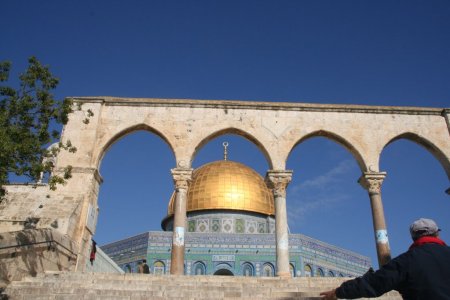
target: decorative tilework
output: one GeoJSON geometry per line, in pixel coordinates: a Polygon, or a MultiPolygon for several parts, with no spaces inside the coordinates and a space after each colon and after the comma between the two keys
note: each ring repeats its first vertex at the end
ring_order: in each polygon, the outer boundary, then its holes
{"type": "MultiPolygon", "coordinates": [[[[186,263],[186,274],[194,274],[194,263],[200,261],[204,263],[206,274],[212,275],[217,269],[213,268],[218,264],[231,263],[225,260],[213,261],[213,257],[221,257],[234,255],[236,264],[229,265],[233,274],[242,275],[242,264],[248,262],[254,266],[254,276],[263,276],[274,273],[276,261],[275,234],[248,234],[244,233],[238,234],[211,232],[211,226],[209,232],[186,232],[185,239],[187,251],[185,255],[186,263]],[[272,265],[272,271],[267,267],[272,265]]],[[[325,276],[331,276],[330,271],[336,276],[359,276],[365,273],[370,265],[370,260],[366,257],[305,236],[300,234],[289,234],[289,243],[292,247],[290,251],[290,262],[295,266],[294,271],[297,276],[299,271],[301,276],[308,276],[308,267],[304,267],[309,264],[312,276],[316,276],[317,270],[321,268],[325,276]]],[[[164,262],[165,266],[157,271],[167,275],[170,265],[171,249],[173,232],[151,232],[141,235],[100,247],[111,251],[106,253],[124,269],[127,265],[131,266],[131,271],[135,272],[135,262],[145,257],[152,263],[158,261],[164,262]],[[142,248],[143,252],[138,259],[130,254],[132,248],[142,248]],[[116,254],[111,256],[111,252],[116,254]]],[[[207,218],[210,226],[213,218],[207,218]]],[[[223,221],[223,217],[214,218],[223,221]]],[[[239,220],[248,220],[245,216],[239,220]]],[[[226,218],[232,221],[236,219],[226,218]]]]}
{"type": "MultiPolygon", "coordinates": [[[[209,220],[209,229],[202,232],[208,232],[241,233],[239,234],[248,233],[256,233],[261,234],[268,233],[269,224],[275,224],[275,219],[271,216],[266,216],[254,213],[242,212],[238,213],[229,211],[217,211],[213,212],[192,212],[187,215],[187,232],[197,232],[198,224],[199,221],[209,220]],[[243,220],[244,228],[241,232],[236,232],[236,225],[235,220],[238,219],[243,220]],[[256,230],[249,230],[246,222],[256,222],[256,230]],[[225,222],[230,225],[224,228],[223,220],[232,220],[225,222]],[[216,224],[220,224],[219,229],[216,224]]],[[[166,231],[172,231],[168,229],[172,227],[173,219],[171,219],[164,224],[166,231]]],[[[253,224],[250,225],[252,228],[253,224]]]]}
{"type": "Polygon", "coordinates": [[[202,232],[209,232],[209,220],[207,219],[201,219],[197,221],[197,230],[195,231],[202,232]]]}
{"type": "Polygon", "coordinates": [[[261,222],[258,222],[258,233],[266,233],[266,224],[261,222]]]}
{"type": "Polygon", "coordinates": [[[221,227],[220,224],[220,220],[218,219],[213,219],[211,225],[211,231],[214,232],[220,232],[221,227]]]}
{"type": "Polygon", "coordinates": [[[222,231],[226,233],[232,233],[233,231],[233,220],[231,219],[223,219],[222,222],[222,231]]]}
{"type": "Polygon", "coordinates": [[[188,232],[195,232],[196,221],[194,220],[189,220],[188,223],[188,232]]]}
{"type": "Polygon", "coordinates": [[[254,221],[247,221],[246,224],[246,233],[251,233],[249,234],[257,233],[257,223],[254,221]]]}
{"type": "Polygon", "coordinates": [[[244,223],[245,224],[243,219],[236,219],[235,222],[235,232],[238,233],[244,233],[245,228],[244,225],[245,227],[244,223]]]}
{"type": "Polygon", "coordinates": [[[275,225],[276,224],[272,223],[270,225],[270,233],[275,233],[275,225]]]}

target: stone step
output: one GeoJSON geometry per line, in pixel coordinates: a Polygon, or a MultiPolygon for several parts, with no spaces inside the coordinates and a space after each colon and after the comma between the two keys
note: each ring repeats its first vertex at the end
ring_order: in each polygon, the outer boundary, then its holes
{"type": "MultiPolygon", "coordinates": [[[[222,299],[262,299],[293,300],[320,299],[319,295],[321,291],[336,287],[345,279],[339,278],[276,278],[254,277],[206,276],[178,276],[168,275],[164,276],[135,274],[75,273],[54,272],[26,278],[19,282],[12,282],[5,291],[10,300],[26,300],[31,299],[54,300],[127,299],[181,299],[185,300],[222,299]]],[[[402,299],[395,293],[381,297],[385,300],[394,300],[402,299]]]]}
{"type": "MultiPolygon", "coordinates": [[[[141,283],[147,285],[159,285],[174,282],[180,286],[185,286],[200,285],[206,283],[210,286],[221,286],[243,284],[242,277],[216,276],[161,276],[134,274],[110,276],[112,274],[96,276],[97,273],[64,273],[56,275],[50,275],[25,278],[22,282],[42,282],[44,277],[46,282],[59,282],[62,275],[67,281],[69,278],[72,283],[80,283],[85,284],[86,282],[97,283],[108,282],[133,283],[137,284],[141,283]]],[[[301,278],[273,279],[265,278],[245,277],[245,286],[253,286],[262,287],[267,286],[289,288],[297,288],[333,286],[345,280],[314,278],[312,281],[307,278],[301,278]]]]}

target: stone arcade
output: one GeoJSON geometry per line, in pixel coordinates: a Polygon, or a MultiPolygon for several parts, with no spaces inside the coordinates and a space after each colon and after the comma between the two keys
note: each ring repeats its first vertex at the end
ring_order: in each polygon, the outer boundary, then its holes
{"type": "Polygon", "coordinates": [[[383,148],[394,140],[405,138],[421,144],[440,162],[446,173],[450,177],[449,109],[432,108],[305,104],[301,103],[269,103],[265,102],[119,98],[109,97],[77,97],[73,100],[82,104],[82,109],[73,113],[63,131],[62,140],[71,140],[78,148],[77,154],[60,153],[56,160],[55,173],[70,164],[73,168],[73,179],[53,192],[44,183],[35,187],[20,185],[7,186],[8,198],[0,204],[0,234],[2,238],[0,269],[2,279],[8,281],[29,274],[34,274],[47,270],[65,270],[82,271],[86,266],[91,238],[95,232],[98,190],[102,180],[98,168],[104,154],[113,143],[128,133],[138,130],[147,130],[161,137],[172,149],[175,159],[172,171],[175,187],[173,225],[174,230],[171,245],[171,274],[184,274],[185,249],[186,203],[189,184],[192,179],[191,163],[198,150],[210,140],[220,135],[230,133],[241,135],[255,144],[264,154],[270,168],[265,177],[274,198],[275,226],[276,276],[290,276],[289,242],[286,213],[286,188],[292,173],[284,168],[290,152],[298,144],[313,136],[324,136],[339,143],[351,152],[361,169],[360,183],[367,190],[372,209],[373,229],[376,245],[379,263],[382,264],[391,259],[381,197],[381,186],[386,174],[379,167],[379,157],[383,148]],[[95,113],[88,124],[83,124],[88,109],[95,113]]]}

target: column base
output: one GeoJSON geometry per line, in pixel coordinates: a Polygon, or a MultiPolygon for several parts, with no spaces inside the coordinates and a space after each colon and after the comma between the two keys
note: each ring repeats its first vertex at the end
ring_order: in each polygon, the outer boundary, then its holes
{"type": "Polygon", "coordinates": [[[280,272],[275,275],[278,277],[285,278],[289,278],[291,277],[291,273],[289,272],[280,272]]]}

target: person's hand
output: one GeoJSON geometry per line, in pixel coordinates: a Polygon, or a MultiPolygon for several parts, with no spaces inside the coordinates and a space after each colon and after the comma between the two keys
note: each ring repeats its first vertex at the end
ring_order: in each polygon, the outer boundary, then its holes
{"type": "Polygon", "coordinates": [[[332,290],[320,293],[320,296],[322,296],[322,299],[327,300],[336,300],[338,299],[335,292],[336,292],[336,289],[334,289],[332,290]]]}

